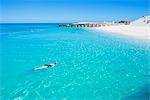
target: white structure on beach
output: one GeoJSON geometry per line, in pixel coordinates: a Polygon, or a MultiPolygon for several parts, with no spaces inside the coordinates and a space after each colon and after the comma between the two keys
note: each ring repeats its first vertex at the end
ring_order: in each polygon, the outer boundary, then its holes
{"type": "Polygon", "coordinates": [[[146,16],[144,16],[130,23],[130,25],[135,26],[143,26],[147,25],[150,26],[150,15],[146,16]]]}

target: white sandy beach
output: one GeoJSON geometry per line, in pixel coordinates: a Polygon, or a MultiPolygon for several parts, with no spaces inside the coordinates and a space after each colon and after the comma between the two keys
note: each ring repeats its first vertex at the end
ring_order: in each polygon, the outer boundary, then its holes
{"type": "Polygon", "coordinates": [[[146,16],[144,16],[134,21],[133,21],[128,25],[122,25],[106,26],[99,27],[93,28],[100,31],[103,31],[113,33],[127,36],[140,39],[149,40],[150,40],[150,15],[146,16]]]}
{"type": "Polygon", "coordinates": [[[134,38],[150,40],[150,26],[147,25],[141,26],[125,25],[120,25],[116,26],[109,26],[97,27],[93,28],[100,31],[103,31],[117,34],[121,34],[127,36],[133,37],[134,38]]]}

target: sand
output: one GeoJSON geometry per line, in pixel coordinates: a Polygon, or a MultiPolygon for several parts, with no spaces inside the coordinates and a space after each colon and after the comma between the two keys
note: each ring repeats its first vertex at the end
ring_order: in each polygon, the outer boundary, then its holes
{"type": "Polygon", "coordinates": [[[116,34],[120,34],[131,37],[139,39],[150,40],[150,26],[146,25],[144,26],[139,26],[125,25],[119,25],[117,26],[110,26],[96,27],[91,29],[93,29],[101,31],[108,32],[116,34]]]}

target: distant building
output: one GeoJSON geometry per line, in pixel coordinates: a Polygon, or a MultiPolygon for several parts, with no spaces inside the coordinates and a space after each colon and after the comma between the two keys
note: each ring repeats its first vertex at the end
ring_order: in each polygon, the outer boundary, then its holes
{"type": "Polygon", "coordinates": [[[117,22],[120,23],[128,25],[130,22],[128,21],[122,21],[124,20],[117,22]]]}

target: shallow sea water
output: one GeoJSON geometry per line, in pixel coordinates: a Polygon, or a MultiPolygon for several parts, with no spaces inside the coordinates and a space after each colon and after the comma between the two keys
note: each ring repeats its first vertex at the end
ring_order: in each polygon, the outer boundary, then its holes
{"type": "MultiPolygon", "coordinates": [[[[76,28],[62,28],[57,26],[57,24],[6,24],[1,26],[0,39],[1,43],[0,50],[1,58],[0,67],[1,75],[0,96],[1,100],[12,100],[10,99],[19,100],[43,100],[47,99],[52,100],[117,100],[123,99],[141,90],[142,87],[149,85],[150,81],[150,67],[149,69],[150,63],[150,42],[142,40],[138,40],[126,37],[116,35],[108,33],[98,32],[93,30],[76,28]],[[48,63],[52,63],[58,61],[58,65],[55,67],[42,70],[34,71],[32,69],[43,65],[48,63]]],[[[148,89],[143,91],[149,91],[148,89]]]]}

